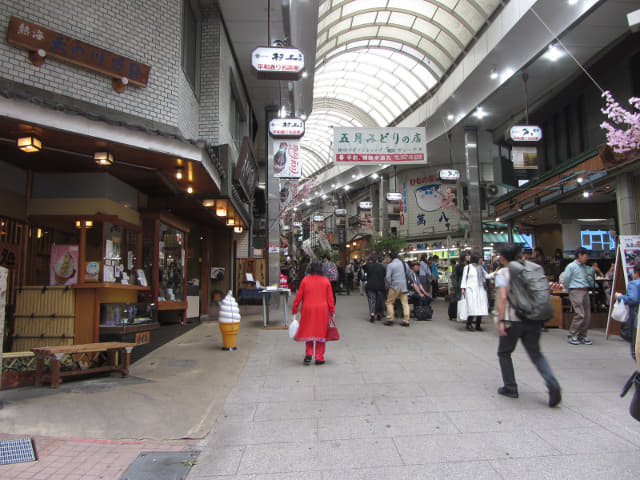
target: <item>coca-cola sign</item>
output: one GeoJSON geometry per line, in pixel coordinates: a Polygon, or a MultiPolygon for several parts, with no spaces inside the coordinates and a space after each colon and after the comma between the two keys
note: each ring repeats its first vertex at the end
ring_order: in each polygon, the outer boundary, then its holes
{"type": "Polygon", "coordinates": [[[300,144],[298,140],[288,140],[286,141],[276,141],[272,142],[273,162],[273,167],[274,177],[279,178],[301,178],[300,148],[300,144]]]}

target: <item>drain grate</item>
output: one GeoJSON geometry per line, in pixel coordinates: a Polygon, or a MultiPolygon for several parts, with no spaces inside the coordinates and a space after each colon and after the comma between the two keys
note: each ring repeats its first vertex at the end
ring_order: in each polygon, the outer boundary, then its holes
{"type": "Polygon", "coordinates": [[[8,440],[0,441],[0,465],[37,461],[37,459],[34,447],[33,442],[30,438],[8,440]]]}

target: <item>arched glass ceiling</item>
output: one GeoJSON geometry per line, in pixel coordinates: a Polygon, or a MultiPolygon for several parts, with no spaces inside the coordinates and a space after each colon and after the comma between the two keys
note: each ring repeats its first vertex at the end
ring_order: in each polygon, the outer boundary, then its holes
{"type": "Polygon", "coordinates": [[[319,8],[318,38],[314,79],[314,94],[313,111],[306,124],[302,145],[303,151],[303,176],[308,177],[332,161],[333,126],[387,126],[439,83],[498,6],[503,0],[321,0],[319,8]]]}

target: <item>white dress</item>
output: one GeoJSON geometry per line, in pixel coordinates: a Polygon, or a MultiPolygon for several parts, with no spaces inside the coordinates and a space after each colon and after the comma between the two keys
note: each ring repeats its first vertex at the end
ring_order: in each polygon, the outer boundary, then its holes
{"type": "Polygon", "coordinates": [[[484,280],[485,276],[485,271],[481,266],[473,264],[469,264],[464,267],[461,283],[461,289],[465,289],[465,297],[467,305],[468,316],[486,316],[489,314],[488,309],[488,299],[487,292],[484,286],[484,281],[481,281],[478,277],[484,280]]]}

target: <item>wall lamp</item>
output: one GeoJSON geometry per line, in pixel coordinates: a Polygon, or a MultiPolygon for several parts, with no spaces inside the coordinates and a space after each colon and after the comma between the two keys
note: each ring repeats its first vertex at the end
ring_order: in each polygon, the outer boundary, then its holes
{"type": "Polygon", "coordinates": [[[231,217],[228,217],[226,220],[226,225],[229,226],[235,226],[235,219],[231,217]]]}
{"type": "Polygon", "coordinates": [[[93,154],[93,158],[95,162],[99,165],[108,166],[112,165],[114,162],[114,157],[112,153],[104,151],[100,152],[96,152],[93,154]]]}
{"type": "Polygon", "coordinates": [[[234,226],[234,233],[242,233],[243,231],[243,226],[241,225],[236,225],[238,226],[234,226]]]}
{"type": "Polygon", "coordinates": [[[204,199],[202,203],[204,207],[211,208],[215,206],[215,200],[213,199],[204,199]]]}
{"type": "Polygon", "coordinates": [[[75,223],[76,228],[80,228],[78,229],[85,228],[92,228],[93,226],[93,221],[91,220],[77,220],[75,223]]]}
{"type": "Polygon", "coordinates": [[[226,217],[227,215],[227,210],[226,205],[222,204],[216,206],[216,215],[220,217],[226,217]]]}
{"type": "Polygon", "coordinates": [[[28,153],[39,152],[42,148],[42,141],[38,138],[34,136],[28,136],[26,137],[21,137],[17,139],[17,147],[21,150],[28,153]]]}
{"type": "Polygon", "coordinates": [[[184,171],[183,167],[176,167],[176,171],[175,176],[177,180],[182,180],[184,171]]]}

